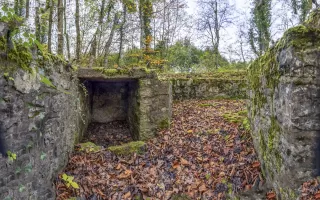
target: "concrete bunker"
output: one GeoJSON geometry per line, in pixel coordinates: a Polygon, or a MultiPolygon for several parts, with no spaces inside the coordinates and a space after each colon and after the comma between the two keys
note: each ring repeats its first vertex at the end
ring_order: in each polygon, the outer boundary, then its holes
{"type": "Polygon", "coordinates": [[[120,137],[121,142],[128,142],[131,140],[146,140],[155,136],[158,129],[169,126],[171,115],[171,85],[170,81],[160,81],[155,72],[149,72],[140,69],[128,71],[100,69],[80,69],[78,75],[86,89],[89,96],[90,118],[90,124],[85,137],[98,144],[104,146],[108,146],[108,136],[116,137],[120,137]]]}

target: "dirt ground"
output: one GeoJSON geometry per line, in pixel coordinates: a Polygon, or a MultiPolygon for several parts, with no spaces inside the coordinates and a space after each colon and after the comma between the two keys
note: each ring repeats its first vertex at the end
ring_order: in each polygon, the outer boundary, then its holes
{"type": "MultiPolygon", "coordinates": [[[[75,179],[72,180],[78,184],[79,188],[67,187],[66,181],[62,180],[60,175],[56,180],[57,200],[68,199],[79,196],[83,199],[169,199],[226,199],[228,193],[237,192],[257,187],[263,183],[260,171],[260,164],[257,159],[249,132],[244,128],[243,119],[239,113],[244,113],[245,107],[244,101],[238,100],[191,100],[174,103],[173,112],[173,120],[169,129],[160,130],[157,137],[146,142],[146,151],[142,154],[133,154],[125,156],[116,155],[106,149],[95,152],[75,151],[63,173],[75,179]]],[[[115,145],[131,141],[127,125],[121,121],[109,124],[92,124],[88,130],[90,134],[89,140],[104,147],[115,145]]]]}

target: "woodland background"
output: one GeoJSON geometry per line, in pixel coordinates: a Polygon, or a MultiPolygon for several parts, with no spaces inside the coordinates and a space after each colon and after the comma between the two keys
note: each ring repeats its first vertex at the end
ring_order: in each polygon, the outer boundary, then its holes
{"type": "Polygon", "coordinates": [[[236,6],[244,2],[233,0],[198,0],[192,13],[187,12],[189,2],[184,0],[33,0],[0,0],[0,21],[9,22],[11,30],[9,37],[11,41],[30,47],[35,44],[42,51],[59,55],[72,63],[76,63],[86,67],[101,67],[114,68],[144,66],[149,67],[155,67],[176,72],[205,72],[214,70],[241,69],[272,46],[285,30],[305,20],[310,10],[318,5],[316,1],[306,0],[262,0],[246,1],[245,5],[236,6]]]}

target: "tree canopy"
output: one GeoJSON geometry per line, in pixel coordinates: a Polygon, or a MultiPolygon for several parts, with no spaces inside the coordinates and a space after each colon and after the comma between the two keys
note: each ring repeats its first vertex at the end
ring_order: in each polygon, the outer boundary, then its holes
{"type": "Polygon", "coordinates": [[[76,63],[83,67],[104,67],[108,68],[129,67],[140,67],[157,68],[175,71],[208,71],[231,67],[239,67],[238,63],[247,63],[267,50],[287,28],[291,27],[304,20],[312,8],[316,8],[319,4],[315,1],[301,0],[284,1],[280,0],[252,0],[250,4],[240,5],[239,1],[198,0],[193,8],[188,8],[187,0],[159,0],[155,1],[147,0],[125,0],[121,1],[107,0],[13,0],[0,0],[0,20],[10,24],[10,40],[24,44],[28,48],[34,45],[43,52],[56,54],[72,63],[76,63]]]}

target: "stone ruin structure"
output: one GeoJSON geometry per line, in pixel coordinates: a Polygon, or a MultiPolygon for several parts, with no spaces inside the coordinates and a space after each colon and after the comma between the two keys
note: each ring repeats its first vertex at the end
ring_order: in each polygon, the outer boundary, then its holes
{"type": "Polygon", "coordinates": [[[32,68],[33,73],[23,71],[13,63],[9,61],[3,61],[0,67],[1,71],[9,68],[16,69],[0,77],[0,107],[1,137],[5,140],[6,148],[17,155],[15,162],[8,162],[7,158],[0,157],[0,199],[55,199],[55,194],[53,184],[54,179],[67,162],[68,157],[73,150],[74,145],[83,138],[89,123],[93,122],[106,123],[116,120],[125,120],[129,125],[133,140],[146,140],[155,136],[158,129],[169,126],[171,115],[171,81],[159,80],[155,72],[143,69],[131,70],[80,69],[76,74],[67,71],[62,63],[48,64],[44,69],[50,70],[45,74],[32,68]]]}
{"type": "MultiPolygon", "coordinates": [[[[133,140],[144,140],[154,137],[158,129],[170,125],[172,98],[176,100],[197,98],[230,97],[248,97],[248,107],[254,144],[261,163],[262,172],[269,186],[275,190],[279,199],[295,199],[299,198],[301,184],[319,173],[320,163],[320,106],[320,64],[320,11],[318,10],[311,14],[308,20],[303,24],[288,30],[276,45],[251,64],[248,70],[248,92],[246,96],[244,80],[235,78],[227,81],[202,78],[172,78],[160,79],[155,72],[144,69],[123,70],[98,68],[90,69],[79,69],[76,73],[68,71],[62,62],[42,63],[41,70],[36,70],[35,64],[31,64],[29,73],[20,69],[17,63],[6,60],[1,61],[0,72],[7,72],[0,75],[0,125],[7,149],[18,155],[13,163],[0,156],[0,199],[55,199],[55,194],[52,183],[57,174],[65,165],[74,145],[83,138],[89,123],[93,122],[106,123],[118,120],[127,121],[133,140]],[[228,86],[224,87],[225,82],[228,86]]],[[[252,193],[248,195],[240,195],[240,199],[263,199],[263,197],[252,193]]],[[[253,192],[259,192],[260,188],[253,188],[253,192]]]]}
{"type": "Polygon", "coordinates": [[[160,81],[154,71],[150,71],[143,69],[139,69],[130,71],[126,70],[105,69],[101,68],[99,69],[79,69],[78,74],[78,78],[84,83],[89,96],[89,103],[91,106],[91,122],[106,123],[117,120],[126,120],[129,124],[131,134],[133,139],[138,140],[146,140],[154,137],[155,134],[159,127],[168,127],[170,123],[172,98],[171,85],[170,81],[164,80],[160,81]]]}
{"type": "Polygon", "coordinates": [[[316,176],[319,169],[320,159],[319,145],[320,131],[320,51],[320,10],[315,10],[306,22],[296,27],[289,29],[275,46],[269,50],[262,56],[252,63],[248,70],[249,88],[249,118],[251,119],[252,135],[253,141],[260,160],[263,174],[270,186],[275,189],[278,199],[292,200],[298,198],[301,193],[300,188],[303,182],[307,181],[316,176]]]}

